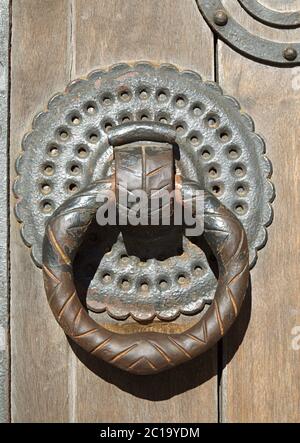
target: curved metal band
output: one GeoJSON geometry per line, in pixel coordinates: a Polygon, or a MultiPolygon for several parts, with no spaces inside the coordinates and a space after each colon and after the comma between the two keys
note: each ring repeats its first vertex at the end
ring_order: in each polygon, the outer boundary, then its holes
{"type": "Polygon", "coordinates": [[[300,26],[300,11],[286,12],[275,11],[262,5],[256,0],[238,0],[242,7],[254,18],[264,24],[277,28],[285,28],[289,29],[296,28],[300,26]]]}
{"type": "MultiPolygon", "coordinates": [[[[218,261],[219,269],[219,278],[214,301],[198,323],[183,333],[173,334],[148,332],[122,335],[107,330],[92,319],[83,307],[77,295],[72,273],[72,261],[88,227],[94,217],[99,204],[96,200],[98,192],[111,188],[112,180],[108,179],[96,183],[68,200],[50,218],[46,229],[43,246],[43,271],[45,287],[49,304],[58,322],[68,336],[89,353],[127,371],[137,374],[153,374],[187,361],[204,352],[219,340],[231,326],[239,312],[247,288],[249,275],[247,238],[243,228],[238,219],[212,195],[205,192],[204,235],[218,261]]],[[[183,182],[183,190],[190,191],[197,188],[196,184],[183,182]]]]}
{"type": "Polygon", "coordinates": [[[300,43],[295,42],[291,43],[286,42],[281,43],[261,38],[249,32],[231,17],[224,7],[222,1],[218,0],[197,0],[200,11],[214,33],[221,39],[235,50],[252,59],[258,61],[275,66],[288,67],[296,66],[300,65],[300,43]],[[229,19],[222,25],[215,24],[215,13],[223,10],[229,19]],[[284,58],[285,51],[289,48],[293,48],[295,56],[293,60],[284,58]]]}
{"type": "Polygon", "coordinates": [[[151,122],[135,122],[133,123],[129,122],[118,126],[110,131],[108,135],[108,139],[109,143],[113,146],[118,146],[134,142],[143,141],[163,142],[173,144],[176,140],[176,132],[174,128],[170,125],[165,124],[161,123],[151,122]]]}

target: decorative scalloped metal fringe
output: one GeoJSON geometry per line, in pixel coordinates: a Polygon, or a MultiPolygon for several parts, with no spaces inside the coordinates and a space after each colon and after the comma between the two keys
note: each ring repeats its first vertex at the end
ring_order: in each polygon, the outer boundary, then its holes
{"type": "MultiPolygon", "coordinates": [[[[270,181],[271,165],[265,154],[265,143],[254,131],[254,123],[248,115],[240,110],[240,106],[234,98],[224,95],[218,84],[211,82],[203,82],[199,74],[189,71],[181,71],[172,65],[155,66],[147,62],[140,62],[133,65],[119,64],[105,70],[94,71],[85,78],[74,81],[67,87],[64,94],[57,94],[49,101],[47,110],[38,114],[33,121],[32,130],[23,139],[23,151],[18,160],[16,167],[19,175],[15,181],[14,190],[17,197],[16,214],[22,225],[21,231],[24,242],[32,248],[32,255],[36,264],[41,265],[41,249],[45,223],[51,213],[69,197],[95,180],[107,176],[111,171],[111,148],[108,142],[107,132],[113,127],[125,121],[153,120],[174,125],[181,140],[181,159],[178,166],[185,178],[195,180],[216,195],[224,205],[233,211],[244,225],[248,237],[251,265],[256,261],[256,251],[264,245],[266,240],[266,227],[272,220],[271,202],[274,196],[274,189],[270,181]]],[[[211,300],[208,295],[214,293],[216,280],[204,256],[202,293],[206,294],[206,302],[211,300]]],[[[186,300],[187,312],[195,312],[195,303],[186,300]]],[[[110,287],[110,293],[115,293],[116,287],[110,287]]],[[[199,308],[204,304],[200,299],[199,308]]]]}

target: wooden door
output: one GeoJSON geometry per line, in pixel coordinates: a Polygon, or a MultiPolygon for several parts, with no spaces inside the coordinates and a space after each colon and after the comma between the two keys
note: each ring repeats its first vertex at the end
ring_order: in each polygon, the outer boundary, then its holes
{"type": "MultiPolygon", "coordinates": [[[[2,102],[1,162],[6,169],[8,180],[1,183],[1,228],[1,242],[8,247],[1,250],[3,291],[0,300],[2,312],[1,340],[3,388],[0,392],[1,420],[16,422],[208,422],[300,421],[300,402],[299,351],[296,343],[300,328],[299,271],[300,228],[296,220],[300,213],[298,140],[300,135],[298,126],[300,89],[293,87],[295,76],[299,75],[299,68],[277,68],[258,63],[240,55],[214,36],[202,16],[195,0],[43,0],[1,0],[1,19],[4,23],[4,47],[1,63],[9,69],[2,71],[6,93],[2,102]],[[20,151],[22,136],[29,130],[34,115],[43,108],[53,94],[64,89],[69,81],[85,75],[94,69],[132,60],[149,60],[155,63],[170,62],[182,68],[196,70],[204,79],[219,81],[225,92],[237,98],[245,111],[252,115],[256,123],[256,131],[263,135],[274,170],[273,177],[277,195],[274,205],[274,221],[269,230],[268,244],[259,254],[258,262],[251,272],[251,292],[236,323],[224,340],[203,356],[184,366],[156,376],[134,377],[111,368],[86,364],[77,358],[63,332],[56,323],[46,301],[41,272],[34,264],[20,236],[20,227],[13,214],[15,199],[11,191],[15,174],[14,163],[20,151]],[[6,209],[6,186],[10,191],[10,211],[6,209]]],[[[297,40],[299,31],[275,30],[271,31],[249,17],[234,0],[225,0],[224,4],[243,25],[254,32],[268,32],[268,37],[297,40]]],[[[285,2],[277,0],[276,8],[300,8],[300,1],[285,2]]],[[[265,6],[274,7],[274,1],[263,0],[265,6]]]]}

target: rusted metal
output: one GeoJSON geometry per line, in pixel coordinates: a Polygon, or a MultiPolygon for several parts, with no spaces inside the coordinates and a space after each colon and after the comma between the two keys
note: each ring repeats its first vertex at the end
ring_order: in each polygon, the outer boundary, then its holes
{"type": "MultiPolygon", "coordinates": [[[[88,290],[86,299],[87,307],[91,310],[97,312],[107,311],[115,319],[124,319],[130,316],[139,321],[151,320],[156,317],[162,320],[173,320],[180,314],[191,314],[199,311],[213,297],[202,295],[203,291],[202,285],[208,285],[202,263],[204,257],[198,247],[187,239],[182,239],[182,227],[174,226],[171,216],[169,225],[123,227],[122,235],[102,259],[88,290]]],[[[143,139],[176,141],[176,131],[170,126],[159,123],[150,123],[136,122],[122,125],[109,134],[110,143],[115,144],[128,143],[114,148],[115,170],[115,189],[118,197],[119,190],[128,194],[136,190],[143,190],[151,199],[161,191],[173,192],[175,186],[174,177],[175,169],[174,146],[167,143],[154,143],[143,139]],[[142,141],[133,143],[138,137],[142,141]]],[[[172,203],[169,199],[159,210],[172,213],[172,203]]],[[[148,217],[149,223],[152,216],[150,199],[148,217]]],[[[119,211],[122,203],[118,202],[119,211]]],[[[123,212],[128,209],[122,207],[123,212]]],[[[213,291],[212,285],[209,292],[213,291]]]]}
{"type": "MultiPolygon", "coordinates": [[[[178,167],[183,176],[198,182],[214,193],[226,207],[234,211],[245,227],[248,239],[251,265],[255,262],[256,252],[265,242],[265,225],[271,221],[272,213],[269,202],[273,199],[274,191],[269,179],[272,167],[265,155],[264,141],[254,133],[254,123],[247,114],[241,111],[236,100],[222,94],[221,88],[215,83],[202,81],[199,74],[189,71],[180,71],[172,65],[163,65],[156,67],[144,61],[133,65],[119,64],[106,71],[94,71],[87,78],[72,82],[63,94],[57,94],[49,102],[47,111],[38,114],[33,121],[32,130],[23,139],[23,150],[16,164],[18,175],[13,188],[18,199],[16,206],[16,216],[22,222],[21,233],[26,244],[31,246],[31,252],[36,265],[41,266],[41,251],[46,222],[56,208],[68,198],[94,181],[112,173],[112,148],[108,139],[118,133],[118,126],[126,122],[159,123],[171,125],[181,146],[178,167]]],[[[216,281],[205,257],[199,255],[206,282],[202,292],[212,298],[216,281]]],[[[88,272],[83,268],[83,274],[88,272]]]]}
{"type": "MultiPolygon", "coordinates": [[[[124,370],[137,374],[154,374],[190,360],[213,346],[227,331],[236,318],[245,296],[249,277],[249,270],[247,240],[244,229],[236,217],[211,194],[206,193],[204,210],[205,228],[204,235],[218,262],[219,268],[218,283],[213,303],[196,324],[184,332],[175,334],[147,332],[128,334],[118,334],[108,330],[93,320],[84,309],[78,296],[73,277],[73,261],[79,246],[84,237],[87,227],[92,221],[99,206],[97,195],[104,189],[109,189],[112,185],[112,179],[106,179],[93,184],[63,204],[51,217],[46,228],[43,246],[43,270],[46,293],[52,310],[58,322],[68,336],[87,352],[124,370]]],[[[189,191],[199,189],[197,184],[183,181],[183,187],[189,191]]]]}
{"type": "MultiPolygon", "coordinates": [[[[250,117],[240,110],[235,99],[223,95],[219,86],[211,82],[203,82],[198,74],[188,71],[181,72],[171,65],[154,66],[143,62],[132,66],[120,64],[107,71],[95,71],[87,77],[69,85],[64,94],[59,94],[50,100],[47,112],[38,114],[33,123],[33,129],[23,140],[24,150],[17,163],[18,176],[13,187],[17,196],[16,215],[22,223],[22,235],[26,244],[32,246],[32,255],[37,265],[41,265],[41,250],[46,222],[55,210],[74,194],[95,181],[114,173],[113,146],[142,139],[175,144],[181,148],[176,161],[178,172],[188,179],[195,180],[203,187],[214,193],[241,221],[247,234],[251,265],[255,263],[257,249],[266,243],[266,226],[272,218],[270,202],[275,194],[269,179],[272,167],[265,155],[263,140],[253,132],[254,126],[250,117]]],[[[161,235],[151,237],[152,243],[145,244],[143,233],[137,230],[134,235],[135,242],[128,242],[128,231],[118,236],[113,230],[99,236],[98,225],[92,225],[89,230],[90,241],[83,242],[77,257],[77,286],[89,309],[99,312],[105,310],[116,318],[125,318],[129,313],[135,318],[150,318],[156,315],[160,318],[173,319],[180,314],[194,314],[213,300],[217,282],[201,245],[187,238],[178,243],[178,233],[174,232],[172,248],[166,247],[161,235]],[[152,289],[145,301],[144,310],[133,309],[131,301],[136,300],[136,293],[119,283],[131,275],[140,275],[141,268],[152,289]],[[178,283],[179,276],[189,276],[187,286],[178,283]],[[112,294],[118,295],[120,302],[117,310],[112,294]],[[145,251],[144,257],[136,249],[145,251]],[[110,275],[110,282],[102,279],[110,275]],[[136,243],[139,248],[128,248],[136,243]],[[160,285],[165,286],[163,296],[160,285]],[[100,298],[98,289],[103,286],[100,298]]]]}
{"type": "Polygon", "coordinates": [[[262,139],[255,133],[252,119],[241,111],[236,100],[223,94],[219,86],[212,82],[203,82],[197,73],[179,70],[171,65],[154,66],[143,62],[132,65],[119,64],[106,71],[96,71],[68,86],[64,94],[58,94],[50,100],[47,111],[35,116],[32,130],[23,140],[23,152],[17,163],[18,177],[13,188],[17,196],[16,215],[23,222],[22,233],[25,243],[32,246],[32,254],[37,264],[43,266],[46,292],[53,313],[65,332],[86,351],[130,372],[141,374],[155,373],[186,361],[205,351],[223,336],[238,314],[248,283],[249,268],[248,245],[251,265],[255,262],[257,248],[262,247],[266,240],[266,226],[272,219],[271,201],[275,191],[269,180],[271,169],[262,139]],[[183,237],[181,246],[175,242],[184,235],[185,225],[173,233],[172,226],[147,227],[147,236],[143,226],[108,231],[95,223],[96,210],[102,205],[97,198],[100,190],[118,190],[122,182],[133,186],[133,174],[143,189],[166,187],[187,191],[206,189],[204,204],[204,236],[219,265],[219,274],[217,280],[199,243],[183,237]],[[191,315],[203,308],[205,303],[211,303],[197,324],[182,334],[162,334],[150,333],[119,335],[107,330],[92,320],[84,306],[95,311],[105,310],[117,319],[125,318],[130,315],[139,322],[155,318],[173,320],[181,313],[191,315]],[[153,167],[159,173],[154,179],[148,180],[147,171],[153,172],[153,167]],[[81,266],[87,258],[91,273],[81,266]],[[133,171],[129,168],[125,174],[125,166],[133,165],[133,171]],[[163,256],[150,256],[154,252],[163,256]],[[93,243],[88,239],[94,234],[93,243]],[[163,163],[166,168],[161,174],[163,163]]]}

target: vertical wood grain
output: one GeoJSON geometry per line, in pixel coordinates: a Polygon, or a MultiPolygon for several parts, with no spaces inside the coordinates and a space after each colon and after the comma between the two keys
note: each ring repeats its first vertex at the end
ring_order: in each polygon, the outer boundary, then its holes
{"type": "MultiPolygon", "coordinates": [[[[219,80],[225,92],[237,97],[245,111],[254,117],[257,130],[267,141],[267,152],[274,166],[273,180],[278,194],[274,204],[275,216],[266,246],[259,254],[258,262],[252,273],[252,307],[248,305],[224,342],[224,362],[228,363],[224,372],[222,390],[222,420],[227,421],[299,421],[300,413],[299,343],[295,335],[300,328],[300,284],[298,276],[300,230],[297,220],[300,208],[299,181],[299,131],[300,75],[299,68],[287,69],[269,67],[249,60],[218,42],[219,80]]],[[[128,376],[103,363],[88,361],[86,367],[77,355],[84,361],[84,356],[74,354],[61,329],[57,326],[46,301],[40,270],[36,269],[19,236],[19,227],[12,214],[11,223],[11,330],[12,362],[11,404],[13,421],[35,421],[142,422],[217,421],[216,349],[211,351],[190,365],[162,375],[157,378],[128,376]]],[[[213,79],[213,38],[192,0],[12,0],[11,144],[10,148],[12,179],[14,175],[14,162],[19,152],[22,136],[29,129],[34,114],[43,108],[52,94],[63,89],[70,79],[86,74],[93,69],[124,61],[147,59],[156,62],[168,62],[199,71],[205,79],[213,79]]],[[[269,29],[249,18],[236,2],[224,0],[225,4],[248,29],[274,39],[300,40],[299,29],[290,32],[269,29]]],[[[266,6],[275,7],[271,0],[263,0],[266,6]]]]}
{"type": "MultiPolygon", "coordinates": [[[[191,364],[158,377],[133,377],[100,362],[86,362],[78,350],[74,353],[62,331],[57,325],[46,302],[40,270],[35,267],[19,236],[19,226],[12,216],[11,241],[12,267],[11,272],[12,290],[11,313],[12,373],[12,421],[97,422],[143,422],[217,421],[217,373],[216,348],[191,364]]],[[[213,37],[202,19],[193,0],[152,0],[88,0],[13,0],[12,19],[12,83],[11,104],[12,118],[11,127],[12,141],[11,146],[12,178],[14,174],[13,164],[19,152],[22,136],[29,129],[33,116],[44,107],[48,99],[53,93],[63,90],[70,79],[83,75],[94,69],[122,61],[146,59],[156,62],[172,62],[183,68],[198,70],[205,79],[213,79],[213,37]]]]}
{"type": "MultiPolygon", "coordinates": [[[[225,92],[236,97],[240,101],[242,108],[254,118],[256,125],[256,131],[262,135],[266,142],[268,157],[272,160],[274,172],[272,180],[276,188],[276,199],[274,203],[274,222],[268,230],[269,236],[267,245],[258,255],[258,261],[251,273],[252,281],[252,307],[248,306],[224,341],[224,361],[229,361],[223,375],[223,420],[229,422],[300,422],[300,350],[295,348],[300,345],[295,334],[300,332],[300,285],[299,272],[300,250],[300,227],[298,221],[300,210],[299,173],[300,166],[299,145],[300,131],[299,127],[300,81],[300,68],[291,69],[271,67],[254,62],[236,53],[219,40],[218,49],[219,81],[225,92]],[[250,321],[244,339],[240,342],[250,316],[250,321]],[[234,356],[232,351],[238,348],[234,356]]],[[[223,2],[238,21],[249,30],[263,36],[277,40],[299,41],[300,34],[298,30],[288,32],[269,29],[249,18],[236,2],[227,1],[223,2]]],[[[273,2],[265,0],[263,5],[275,8],[273,2]]],[[[288,6],[287,2],[281,1],[281,9],[288,6]]]]}
{"type": "MultiPolygon", "coordinates": [[[[42,280],[42,273],[32,262],[29,249],[25,247],[20,237],[18,224],[13,215],[14,198],[12,198],[11,219],[11,348],[12,355],[11,368],[11,396],[12,422],[68,422],[68,345],[62,331],[56,323],[47,303],[42,280]]],[[[23,136],[30,128],[33,117],[37,112],[44,109],[49,98],[56,92],[63,90],[69,79],[69,2],[64,0],[13,0],[12,5],[12,39],[11,58],[12,64],[11,87],[11,143],[10,148],[12,181],[15,175],[14,163],[21,149],[21,141],[23,136]]]]}
{"type": "Polygon", "coordinates": [[[9,168],[8,161],[8,130],[9,108],[8,104],[9,100],[9,34],[10,36],[9,27],[10,21],[9,4],[9,0],[0,0],[0,99],[0,161],[2,174],[0,184],[0,290],[0,388],[0,423],[9,421],[9,320],[8,316],[9,294],[9,277],[8,273],[9,266],[8,262],[9,258],[8,249],[8,212],[8,194],[7,190],[8,184],[8,172],[9,168]]]}
{"type": "MultiPolygon", "coordinates": [[[[170,62],[186,69],[196,69],[205,79],[213,79],[213,39],[193,0],[129,0],[125,2],[121,0],[73,0],[73,74],[78,77],[98,67],[104,67],[116,63],[137,60],[148,60],[158,63],[170,62]]],[[[120,372],[110,367],[96,363],[91,365],[97,376],[78,360],[74,360],[76,375],[76,403],[74,407],[75,421],[143,422],[217,421],[217,399],[216,350],[214,349],[188,367],[179,368],[172,373],[166,373],[159,376],[135,377],[120,372]]]]}

